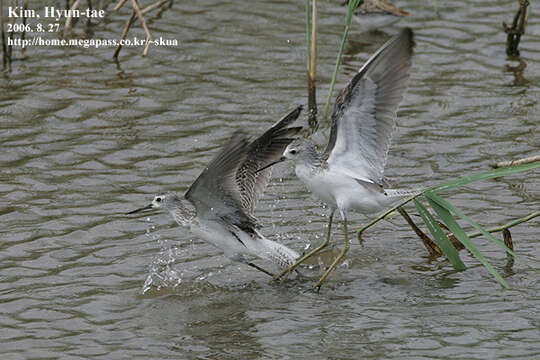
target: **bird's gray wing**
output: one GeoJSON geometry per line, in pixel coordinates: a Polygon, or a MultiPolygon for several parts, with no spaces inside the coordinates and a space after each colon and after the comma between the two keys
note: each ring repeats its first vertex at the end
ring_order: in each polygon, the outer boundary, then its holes
{"type": "Polygon", "coordinates": [[[220,219],[237,226],[246,231],[250,231],[259,226],[257,221],[253,214],[254,207],[267,184],[271,173],[271,169],[255,172],[260,168],[280,157],[289,143],[294,140],[294,136],[300,131],[302,127],[287,127],[298,118],[303,107],[299,106],[279,121],[261,136],[252,142],[241,132],[236,132],[230,141],[223,149],[210,163],[192,185],[185,195],[186,199],[193,203],[196,208],[198,216],[209,219],[220,219]]]}
{"type": "Polygon", "coordinates": [[[242,200],[240,191],[237,180],[237,172],[246,159],[249,142],[248,138],[241,132],[235,132],[228,143],[216,157],[209,164],[191,186],[185,195],[186,199],[194,204],[196,208],[197,214],[200,218],[222,220],[235,225],[245,230],[250,230],[256,226],[256,219],[247,213],[242,205],[242,200]]]}
{"type": "Polygon", "coordinates": [[[257,170],[268,164],[277,160],[282,156],[285,149],[295,138],[303,127],[289,127],[298,117],[302,110],[303,106],[299,106],[282,118],[262,135],[256,139],[249,145],[247,156],[238,170],[236,177],[244,210],[247,214],[252,215],[259,199],[263,193],[270,179],[272,168],[257,172],[257,170]]]}
{"type": "Polygon", "coordinates": [[[337,97],[333,110],[330,137],[325,153],[329,167],[358,179],[381,184],[396,117],[397,108],[402,99],[407,86],[414,44],[412,29],[405,28],[399,34],[388,41],[370,58],[337,97]]]}

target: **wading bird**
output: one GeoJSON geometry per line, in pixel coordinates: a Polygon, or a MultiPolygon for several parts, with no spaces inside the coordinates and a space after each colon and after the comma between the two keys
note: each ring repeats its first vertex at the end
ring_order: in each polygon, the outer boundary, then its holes
{"type": "Polygon", "coordinates": [[[250,258],[254,256],[273,262],[281,269],[290,267],[299,256],[297,252],[281,244],[266,238],[258,231],[259,224],[253,213],[259,198],[264,191],[271,176],[271,171],[256,172],[260,167],[279,158],[285,149],[300,131],[302,127],[289,127],[298,117],[303,107],[299,106],[279,121],[261,136],[251,142],[245,134],[236,132],[222,150],[210,163],[190,187],[183,199],[171,192],[155,196],[152,202],[146,206],[127,213],[132,214],[144,211],[159,210],[167,210],[179,225],[190,229],[192,233],[223,251],[229,259],[246,264],[274,277],[272,273],[251,262],[250,258]]]}
{"type": "Polygon", "coordinates": [[[263,167],[258,171],[264,171],[272,165],[287,160],[294,160],[296,174],[319,199],[328,204],[330,211],[327,235],[322,244],[303,256],[293,265],[278,275],[278,279],[293,270],[301,263],[327,246],[331,235],[331,228],[334,212],[338,209],[343,221],[345,241],[343,250],[330,266],[314,288],[319,289],[329,274],[344,257],[349,248],[349,242],[347,228],[347,214],[351,209],[364,214],[372,214],[383,209],[403,197],[416,194],[415,190],[395,189],[387,189],[383,176],[398,106],[407,87],[414,45],[412,29],[406,28],[382,46],[364,65],[337,97],[334,106],[329,140],[325,152],[320,152],[310,139],[295,140],[286,148],[281,158],[263,167]]]}

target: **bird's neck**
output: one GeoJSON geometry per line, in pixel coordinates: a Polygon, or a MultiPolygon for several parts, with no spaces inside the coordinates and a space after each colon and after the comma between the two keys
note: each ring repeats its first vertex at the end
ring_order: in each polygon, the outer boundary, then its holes
{"type": "Polygon", "coordinates": [[[304,167],[312,171],[320,169],[326,162],[323,156],[323,154],[319,152],[314,145],[309,148],[309,150],[302,154],[302,157],[297,161],[296,166],[304,167]]]}
{"type": "Polygon", "coordinates": [[[196,215],[195,209],[191,206],[187,202],[180,199],[175,199],[169,211],[176,222],[180,225],[184,227],[188,227],[194,219],[196,215]]]}

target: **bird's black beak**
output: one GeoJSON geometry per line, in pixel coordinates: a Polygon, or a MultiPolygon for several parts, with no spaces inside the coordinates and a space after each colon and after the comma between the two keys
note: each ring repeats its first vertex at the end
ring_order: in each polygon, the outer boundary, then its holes
{"type": "Polygon", "coordinates": [[[133,214],[138,212],[152,210],[154,205],[150,204],[146,206],[129,212],[125,214],[128,215],[133,214]]]}
{"type": "Polygon", "coordinates": [[[287,160],[287,158],[283,156],[278,159],[278,160],[271,163],[255,171],[257,172],[254,173],[258,173],[270,167],[286,160],[287,160]]]}

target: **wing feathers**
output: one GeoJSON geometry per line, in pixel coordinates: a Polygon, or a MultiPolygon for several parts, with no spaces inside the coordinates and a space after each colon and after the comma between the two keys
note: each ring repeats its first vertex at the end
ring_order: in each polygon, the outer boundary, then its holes
{"type": "Polygon", "coordinates": [[[186,199],[192,202],[195,206],[199,215],[208,218],[221,218],[242,228],[248,228],[255,224],[255,219],[243,211],[240,205],[241,200],[236,183],[236,174],[237,170],[245,159],[247,153],[246,150],[249,144],[247,137],[242,132],[236,132],[230,141],[223,149],[210,163],[192,185],[185,195],[186,199]]]}
{"type": "Polygon", "coordinates": [[[270,177],[270,171],[255,172],[263,165],[280,157],[284,150],[299,132],[302,127],[286,127],[296,120],[302,109],[300,105],[279,121],[261,136],[251,143],[243,132],[235,132],[230,141],[202,172],[192,185],[184,197],[195,205],[198,215],[203,218],[220,219],[237,226],[246,231],[250,232],[259,225],[253,215],[253,211],[259,197],[264,190],[270,177]]]}
{"type": "Polygon", "coordinates": [[[367,178],[374,182],[381,184],[388,151],[395,123],[397,109],[406,89],[414,44],[412,29],[403,29],[400,34],[391,39],[372,56],[337,97],[333,110],[331,132],[325,155],[329,165],[342,171],[346,170],[350,174],[355,174],[356,178],[367,178]]]}
{"type": "Polygon", "coordinates": [[[261,136],[252,142],[249,147],[247,160],[242,166],[239,173],[238,180],[244,208],[249,214],[253,213],[257,203],[268,183],[271,176],[271,168],[265,170],[260,172],[255,172],[261,167],[276,160],[281,157],[285,149],[294,139],[298,134],[302,128],[300,127],[286,127],[298,118],[303,108],[302,106],[298,106],[274,125],[261,136]]]}

